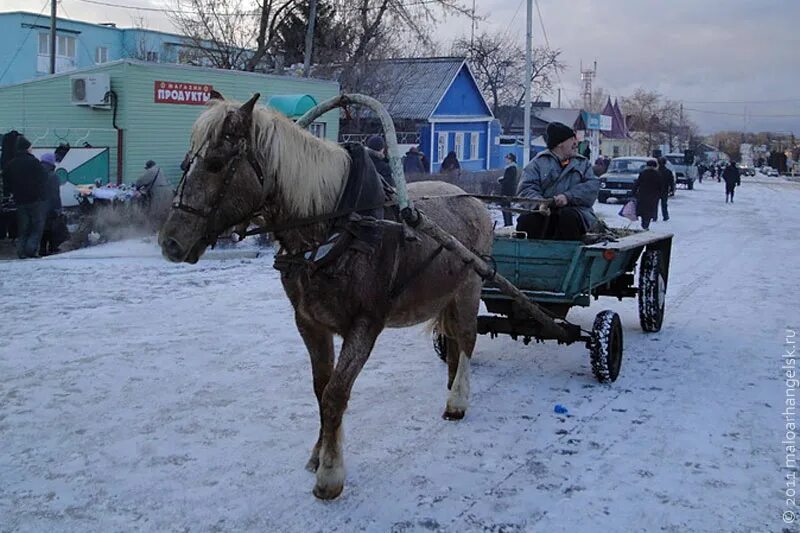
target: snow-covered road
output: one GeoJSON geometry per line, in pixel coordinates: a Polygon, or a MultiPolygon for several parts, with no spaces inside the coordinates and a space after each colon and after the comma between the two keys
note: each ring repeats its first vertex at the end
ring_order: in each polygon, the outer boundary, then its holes
{"type": "MultiPolygon", "coordinates": [[[[131,241],[86,249],[48,259],[0,262],[0,531],[255,531],[259,532],[370,531],[622,531],[797,531],[781,519],[783,511],[798,511],[785,502],[785,376],[782,365],[788,331],[800,329],[800,184],[760,176],[745,179],[734,204],[725,205],[723,184],[707,181],[671,200],[672,220],[652,228],[675,233],[665,325],[659,334],[641,332],[635,300],[602,300],[569,315],[587,328],[601,309],[615,309],[624,321],[625,355],[619,381],[607,387],[594,382],[585,346],[517,343],[508,338],[480,337],[473,362],[471,408],[462,422],[443,421],[446,373],[422,327],[385,331],[357,382],[345,420],[346,489],[340,500],[321,503],[312,496],[313,476],[303,469],[316,436],[318,417],[306,354],[270,258],[203,259],[197,266],[167,264],[152,242],[131,241]],[[555,414],[554,404],[567,406],[570,416],[555,414]]],[[[615,222],[618,206],[598,205],[597,209],[615,222]]]]}

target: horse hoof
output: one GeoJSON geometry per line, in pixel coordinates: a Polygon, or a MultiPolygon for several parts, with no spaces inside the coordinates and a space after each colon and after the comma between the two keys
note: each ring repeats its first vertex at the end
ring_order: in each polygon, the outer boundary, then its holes
{"type": "Polygon", "coordinates": [[[441,417],[446,420],[460,420],[464,418],[465,414],[465,410],[454,410],[450,411],[446,410],[441,417]]]}
{"type": "Polygon", "coordinates": [[[312,473],[316,473],[317,470],[319,466],[319,460],[318,456],[314,456],[309,459],[309,460],[305,466],[305,469],[312,473]]]}
{"type": "Polygon", "coordinates": [[[316,484],[313,490],[314,496],[322,500],[332,500],[338,497],[342,493],[343,489],[343,484],[339,484],[334,486],[322,487],[316,484]]]}

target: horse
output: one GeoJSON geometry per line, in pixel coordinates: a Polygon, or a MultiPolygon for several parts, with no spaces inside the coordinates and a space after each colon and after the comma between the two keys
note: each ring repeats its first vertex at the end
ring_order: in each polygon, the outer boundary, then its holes
{"type": "MultiPolygon", "coordinates": [[[[294,310],[296,326],[310,356],[314,391],[319,406],[320,429],[306,468],[317,475],[313,493],[319,499],[333,499],[341,495],[345,480],[342,421],[354,382],[368,358],[379,335],[385,327],[406,327],[427,322],[447,338],[448,395],[443,417],[449,420],[463,419],[469,404],[471,357],[475,346],[482,279],[466,263],[440,247],[430,236],[410,233],[399,223],[371,218],[373,242],[367,246],[350,245],[321,267],[306,258],[326,243],[342,218],[335,211],[355,159],[346,150],[333,142],[316,138],[279,113],[256,104],[258,92],[244,105],[221,98],[211,100],[193,125],[190,144],[195,157],[180,184],[169,215],[158,236],[163,256],[170,261],[195,263],[223,231],[259,215],[271,228],[282,250],[276,254],[276,268],[282,259],[281,282],[294,310]],[[334,353],[333,335],[341,336],[343,343],[337,360],[334,353]]],[[[448,183],[428,181],[409,184],[408,191],[415,207],[477,254],[489,254],[492,244],[493,224],[486,205],[448,183]]]]}

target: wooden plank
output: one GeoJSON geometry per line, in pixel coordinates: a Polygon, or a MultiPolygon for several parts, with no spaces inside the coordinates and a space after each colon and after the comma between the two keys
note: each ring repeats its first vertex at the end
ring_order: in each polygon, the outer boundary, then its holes
{"type": "Polygon", "coordinates": [[[617,240],[589,245],[583,247],[588,250],[597,250],[602,251],[609,250],[622,251],[645,246],[649,244],[672,238],[674,234],[668,233],[660,233],[649,231],[645,231],[621,238],[617,240]]]}

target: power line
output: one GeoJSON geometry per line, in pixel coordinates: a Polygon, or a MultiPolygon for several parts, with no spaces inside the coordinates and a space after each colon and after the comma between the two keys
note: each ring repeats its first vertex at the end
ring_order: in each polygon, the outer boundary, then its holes
{"type": "Polygon", "coordinates": [[[683,100],[684,103],[693,104],[770,104],[777,103],[796,102],[800,102],[800,98],[791,98],[789,99],[761,100],[753,100],[731,101],[695,101],[683,100]]]}
{"type": "MultiPolygon", "coordinates": [[[[18,55],[26,43],[35,26],[36,25],[32,24],[28,32],[25,37],[20,44],[2,74],[0,74],[0,79],[1,81],[10,69],[18,55]]],[[[38,16],[42,16],[43,13],[46,7],[50,4],[50,0],[45,0],[43,5],[39,12],[38,16]]],[[[51,51],[51,53],[55,53],[55,51],[51,51]]]]}
{"type": "Polygon", "coordinates": [[[684,107],[685,110],[701,113],[709,114],[722,115],[741,117],[748,116],[746,117],[765,118],[785,118],[800,117],[800,114],[758,114],[727,112],[706,110],[684,107]]]}
{"type": "MultiPolygon", "coordinates": [[[[545,41],[548,50],[552,50],[545,27],[542,14],[540,8],[538,0],[534,0],[537,11],[539,21],[545,41]]],[[[567,97],[565,88],[563,83],[560,77],[560,73],[556,67],[554,70],[556,77],[558,81],[558,87],[563,94],[565,99],[567,97]]]]}

